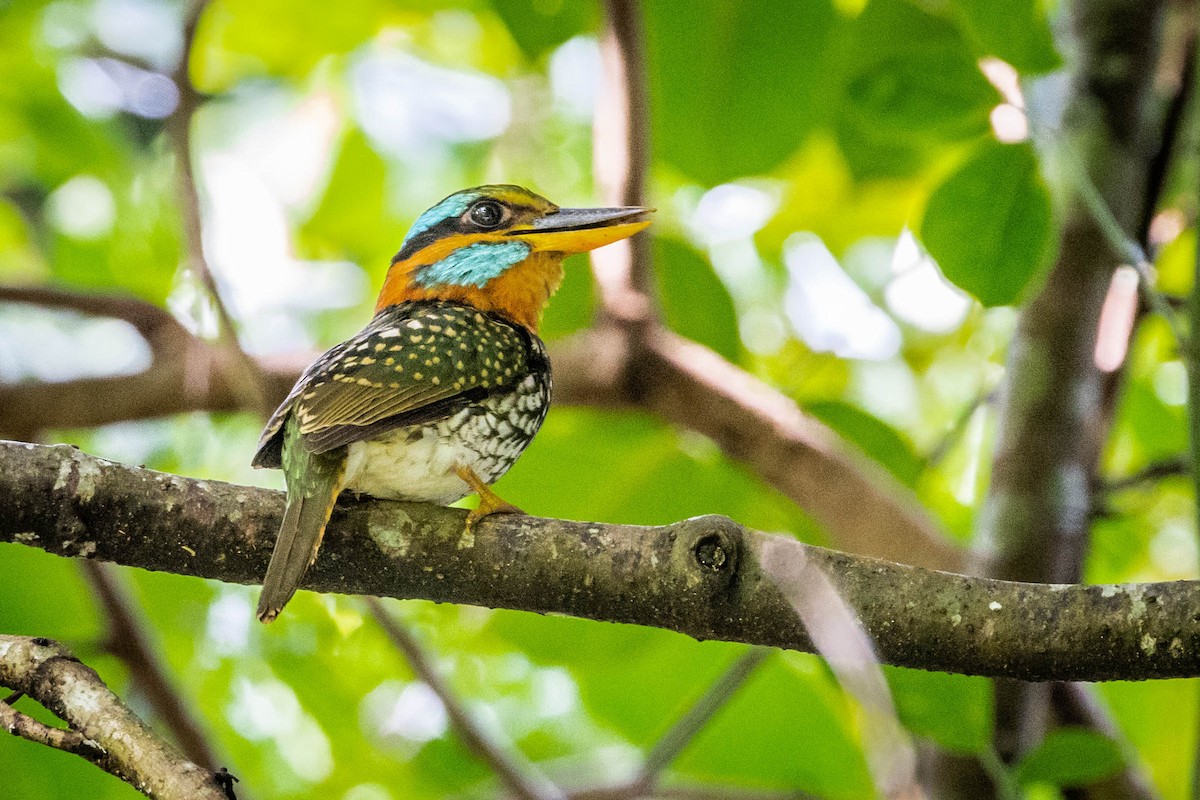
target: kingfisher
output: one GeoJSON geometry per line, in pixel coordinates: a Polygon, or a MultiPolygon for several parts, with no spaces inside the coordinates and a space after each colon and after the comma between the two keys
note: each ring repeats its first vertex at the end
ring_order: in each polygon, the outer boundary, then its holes
{"type": "Polygon", "coordinates": [[[418,217],[389,266],[371,321],[358,334],[327,351],[308,368],[267,423],[252,462],[254,467],[283,468],[287,491],[286,509],[263,583],[256,616],[265,623],[276,618],[315,559],[336,500],[343,491],[380,498],[449,505],[475,492],[481,500],[467,518],[468,529],[489,513],[521,513],[489,487],[509,469],[531,441],[547,413],[551,392],[551,371],[546,349],[537,332],[543,309],[562,281],[564,258],[629,237],[651,224],[645,208],[561,208],[523,187],[488,184],[451,194],[418,217]]]}

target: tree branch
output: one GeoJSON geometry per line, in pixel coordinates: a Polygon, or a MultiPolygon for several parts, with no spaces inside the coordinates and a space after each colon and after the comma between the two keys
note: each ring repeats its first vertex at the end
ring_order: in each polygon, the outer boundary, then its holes
{"type": "MultiPolygon", "coordinates": [[[[605,0],[604,30],[601,41],[602,87],[594,122],[594,172],[608,202],[615,205],[644,206],[646,202],[645,186],[649,160],[649,117],[645,62],[643,24],[640,0],[605,0]]],[[[635,326],[655,318],[654,290],[649,235],[641,234],[627,240],[591,253],[594,274],[600,290],[600,322],[635,326]]]]}
{"type": "MultiPolygon", "coordinates": [[[[381,501],[340,503],[304,586],[318,591],[413,598],[568,615],[671,629],[697,638],[736,641],[812,652],[812,644],[788,601],[758,563],[765,544],[792,549],[829,575],[875,644],[881,662],[924,669],[1039,680],[1138,679],[1200,675],[1200,584],[1192,581],[1111,586],[1024,584],[942,573],[845,554],[749,530],[724,517],[706,516],[659,527],[577,522],[505,514],[484,519],[470,534],[464,533],[465,510],[381,501]]],[[[151,569],[241,583],[257,583],[265,569],[284,505],[281,492],[180,477],[105,461],[70,447],[6,443],[0,445],[0,542],[18,542],[59,555],[91,557],[151,569]]]]}
{"type": "Polygon", "coordinates": [[[184,243],[188,266],[203,286],[217,318],[216,346],[223,356],[219,363],[241,404],[265,416],[273,409],[263,377],[257,368],[257,363],[243,351],[239,342],[233,317],[223,299],[218,282],[204,252],[201,201],[194,168],[191,135],[192,122],[203,100],[190,78],[190,64],[200,17],[207,6],[208,0],[188,0],[183,25],[183,46],[179,64],[172,77],[178,92],[178,105],[167,122],[167,135],[175,154],[176,193],[184,227],[184,243]]]}
{"type": "Polygon", "coordinates": [[[102,681],[95,671],[75,659],[65,647],[48,639],[0,635],[0,684],[29,695],[68,723],[70,730],[59,730],[37,723],[4,704],[0,704],[0,724],[12,733],[81,755],[156,800],[226,800],[209,771],[187,760],[143,723],[102,681]]]}
{"type": "Polygon", "coordinates": [[[666,421],[699,432],[714,441],[729,457],[748,465],[766,482],[794,501],[828,530],[837,546],[848,551],[926,567],[954,570],[960,567],[963,558],[906,488],[823,424],[807,415],[791,400],[706,347],[657,327],[640,342],[619,341],[615,333],[596,330],[577,337],[554,350],[557,399],[603,406],[639,408],[653,412],[666,421]]]}
{"type": "Polygon", "coordinates": [[[133,326],[150,347],[155,358],[169,356],[178,342],[191,337],[190,333],[165,309],[135,297],[110,294],[88,293],[50,286],[26,285],[0,285],[0,302],[20,303],[79,312],[89,316],[119,319],[133,326]]]}

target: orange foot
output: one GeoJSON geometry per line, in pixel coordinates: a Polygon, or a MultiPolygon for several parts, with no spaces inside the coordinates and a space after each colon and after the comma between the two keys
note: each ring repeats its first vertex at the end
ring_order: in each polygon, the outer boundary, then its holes
{"type": "Polygon", "coordinates": [[[466,530],[471,531],[475,524],[484,517],[494,514],[525,514],[523,510],[499,497],[470,467],[462,466],[457,466],[454,471],[480,498],[479,506],[468,514],[466,522],[466,530]]]}

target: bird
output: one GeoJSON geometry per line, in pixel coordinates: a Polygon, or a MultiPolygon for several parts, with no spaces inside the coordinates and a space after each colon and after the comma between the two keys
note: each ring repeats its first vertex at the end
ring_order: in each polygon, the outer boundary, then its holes
{"type": "Polygon", "coordinates": [[[417,217],[388,268],[371,320],[358,334],[328,350],[309,366],[266,424],[251,464],[258,468],[282,468],[287,492],[285,511],[265,576],[256,614],[263,623],[275,620],[316,558],[333,506],[342,492],[387,499],[449,505],[475,492],[481,500],[466,521],[468,529],[488,514],[521,512],[489,488],[510,468],[535,435],[547,413],[552,388],[550,364],[538,328],[543,309],[562,281],[565,256],[594,249],[636,234],[650,224],[651,208],[562,208],[527,189],[513,185],[485,185],[453,193],[417,217]]]}

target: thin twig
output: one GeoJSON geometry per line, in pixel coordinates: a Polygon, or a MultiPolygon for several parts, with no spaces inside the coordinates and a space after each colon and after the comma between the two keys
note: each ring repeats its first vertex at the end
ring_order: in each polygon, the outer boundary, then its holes
{"type": "Polygon", "coordinates": [[[103,749],[74,730],[57,728],[46,725],[16,710],[8,702],[0,702],[0,728],[13,735],[60,750],[81,756],[90,761],[97,762],[104,756],[103,749]]]}
{"type": "MultiPolygon", "coordinates": [[[[1187,351],[1187,337],[1172,310],[1171,306],[1156,288],[1152,261],[1145,248],[1123,228],[1077,155],[1071,148],[1069,136],[1057,136],[1054,144],[1063,150],[1065,174],[1106,242],[1116,255],[1138,272],[1143,299],[1153,311],[1161,316],[1169,327],[1181,353],[1187,351]]],[[[1038,125],[1031,125],[1031,130],[1038,130],[1038,125]]]]}
{"type": "Polygon", "coordinates": [[[926,469],[937,467],[958,441],[979,409],[994,402],[997,390],[993,388],[977,394],[969,404],[965,406],[942,437],[930,449],[926,457],[926,469]]]}
{"type": "MultiPolygon", "coordinates": [[[[604,30],[601,45],[603,87],[594,122],[594,171],[609,203],[628,206],[644,206],[649,156],[649,119],[643,24],[640,0],[605,0],[604,30]]],[[[623,244],[607,247],[592,254],[593,269],[600,288],[602,317],[628,325],[651,320],[655,314],[650,246],[652,241],[643,233],[623,244]]]]}
{"type": "Polygon", "coordinates": [[[177,197],[183,222],[188,267],[201,283],[216,314],[218,327],[217,342],[228,355],[227,365],[233,390],[241,396],[245,407],[267,414],[270,410],[261,374],[255,362],[242,349],[238,340],[234,320],[224,300],[217,280],[204,252],[200,193],[196,180],[191,138],[192,121],[203,100],[190,78],[189,70],[200,16],[207,6],[207,0],[191,0],[188,4],[183,27],[183,47],[179,64],[172,77],[177,89],[179,98],[177,108],[168,120],[166,128],[176,160],[177,197]]]}
{"type": "Polygon", "coordinates": [[[639,777],[636,782],[644,794],[653,794],[662,773],[679,755],[695,737],[730,700],[752,674],[773,653],[769,648],[754,647],[742,654],[666,732],[647,753],[639,777]]]}
{"type": "Polygon", "coordinates": [[[570,800],[638,800],[642,798],[655,798],[659,800],[817,800],[812,794],[798,790],[749,789],[740,787],[696,785],[689,784],[658,787],[648,791],[636,780],[611,786],[591,787],[574,791],[570,795],[570,800]]]}
{"type": "Polygon", "coordinates": [[[1178,151],[1184,129],[1185,114],[1194,92],[1197,70],[1192,68],[1197,58],[1197,28],[1196,17],[1200,7],[1194,0],[1186,3],[1192,7],[1181,9],[1179,24],[1186,27],[1177,51],[1180,55],[1178,84],[1167,106],[1162,125],[1162,131],[1156,151],[1149,164],[1146,199],[1138,226],[1139,238],[1148,247],[1150,226],[1162,200],[1172,166],[1179,156],[1178,151]]]}
{"type": "Polygon", "coordinates": [[[105,648],[125,663],[138,687],[165,726],[170,730],[183,753],[194,762],[214,772],[218,769],[220,763],[194,715],[177,691],[142,619],[143,615],[111,564],[88,560],[82,562],[83,571],[105,616],[107,630],[105,648]]]}
{"type": "Polygon", "coordinates": [[[451,724],[466,747],[481,761],[489,766],[501,781],[520,800],[563,800],[567,796],[532,764],[519,756],[515,751],[500,744],[485,730],[467,709],[436,668],[422,646],[401,623],[396,620],[376,597],[366,597],[367,606],[390,640],[403,654],[415,673],[441,700],[451,724]]]}

